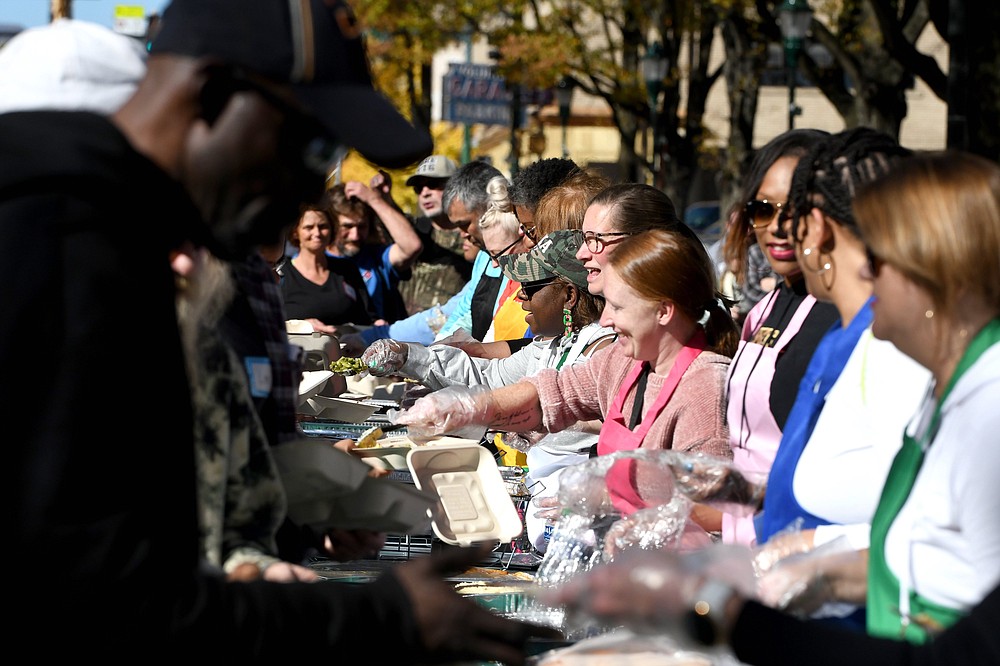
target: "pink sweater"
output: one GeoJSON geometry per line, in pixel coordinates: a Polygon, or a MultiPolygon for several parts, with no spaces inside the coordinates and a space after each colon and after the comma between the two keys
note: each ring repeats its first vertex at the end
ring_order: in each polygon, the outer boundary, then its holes
{"type": "MultiPolygon", "coordinates": [[[[682,377],[675,392],[644,438],[642,448],[669,449],[697,451],[732,459],[726,414],[725,385],[730,358],[706,351],[697,357],[682,377]]],[[[543,425],[551,432],[560,431],[576,422],[605,417],[635,359],[625,355],[621,344],[614,344],[592,355],[588,361],[558,370],[546,369],[524,380],[535,385],[540,397],[543,425]]],[[[663,374],[650,373],[643,403],[648,407],[653,404],[666,378],[663,374]]],[[[631,413],[635,398],[634,393],[626,398],[622,411],[626,416],[631,413]]]]}

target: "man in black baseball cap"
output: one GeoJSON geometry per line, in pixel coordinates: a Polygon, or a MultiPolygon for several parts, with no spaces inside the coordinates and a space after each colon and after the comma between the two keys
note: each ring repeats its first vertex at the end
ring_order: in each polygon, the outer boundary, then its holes
{"type": "MultiPolygon", "coordinates": [[[[404,563],[367,585],[229,582],[199,562],[193,407],[175,309],[176,285],[168,254],[189,241],[235,259],[245,257],[297,219],[300,206],[320,197],[338,140],[385,164],[407,164],[430,152],[430,139],[397,116],[371,88],[354,15],[338,0],[174,0],[167,8],[143,77],[134,95],[112,116],[77,111],[29,111],[0,115],[0,246],[20,249],[4,263],[10,279],[0,296],[0,402],[11,415],[4,439],[9,483],[5,484],[5,548],[9,561],[36,563],[48,554],[62,554],[56,575],[14,576],[4,590],[16,614],[7,624],[8,647],[54,661],[86,656],[112,664],[143,657],[252,663],[336,659],[377,649],[374,659],[420,662],[494,661],[523,663],[527,638],[553,632],[501,617],[459,594],[443,577],[481,561],[489,550],[458,550],[404,563]],[[124,400],[145,389],[156,395],[154,420],[137,430],[119,419],[124,400]],[[28,349],[41,349],[59,361],[43,369],[24,360],[28,349]],[[65,619],[54,641],[43,619],[65,619]],[[122,326],[140,327],[147,335],[127,333],[122,326]]],[[[232,398],[220,388],[218,401],[232,398]]]]}
{"type": "Polygon", "coordinates": [[[167,53],[198,57],[209,57],[280,84],[288,84],[303,110],[317,118],[331,135],[377,165],[393,168],[406,167],[429,154],[434,144],[427,129],[417,129],[401,116],[385,96],[374,90],[365,51],[363,32],[351,8],[340,0],[283,0],[279,1],[213,0],[174,0],[165,10],[150,49],[151,55],[167,53]]]}

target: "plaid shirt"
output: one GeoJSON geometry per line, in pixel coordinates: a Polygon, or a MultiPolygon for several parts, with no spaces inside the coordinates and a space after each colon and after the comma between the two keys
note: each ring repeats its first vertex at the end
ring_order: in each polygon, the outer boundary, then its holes
{"type": "MultiPolygon", "coordinates": [[[[277,441],[271,441],[273,446],[302,436],[296,417],[296,409],[299,383],[302,375],[302,349],[289,342],[286,331],[286,317],[279,284],[271,267],[259,254],[253,254],[245,262],[233,264],[233,269],[240,291],[254,315],[272,368],[272,380],[271,397],[274,402],[277,424],[277,441]]],[[[267,427],[268,433],[274,433],[274,428],[267,427]]]]}

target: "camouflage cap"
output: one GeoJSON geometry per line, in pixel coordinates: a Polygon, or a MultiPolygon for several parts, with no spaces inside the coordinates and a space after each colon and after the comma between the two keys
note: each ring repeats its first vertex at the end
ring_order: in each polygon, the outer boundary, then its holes
{"type": "Polygon", "coordinates": [[[502,256],[498,260],[502,270],[510,279],[524,283],[549,279],[559,276],[582,288],[587,288],[587,271],[575,255],[582,242],[581,236],[577,230],[558,230],[545,235],[529,252],[502,256]]]}

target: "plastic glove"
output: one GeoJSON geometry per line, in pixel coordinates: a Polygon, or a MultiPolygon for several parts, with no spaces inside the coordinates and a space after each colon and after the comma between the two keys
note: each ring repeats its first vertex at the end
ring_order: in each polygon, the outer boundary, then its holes
{"type": "Polygon", "coordinates": [[[664,451],[664,455],[670,454],[668,464],[673,473],[677,489],[693,501],[705,504],[724,512],[739,516],[752,515],[760,508],[766,488],[766,480],[759,482],[749,479],[736,469],[731,460],[695,452],[684,452],[664,451]]]}
{"type": "Polygon", "coordinates": [[[839,538],[807,553],[802,553],[785,557],[757,581],[757,594],[763,603],[802,617],[809,617],[826,604],[845,601],[856,603],[863,595],[856,595],[848,599],[842,598],[852,593],[842,594],[837,590],[866,589],[866,584],[854,582],[863,579],[867,571],[867,560],[862,551],[853,550],[847,538],[839,538]]]}
{"type": "Polygon", "coordinates": [[[653,507],[639,510],[615,522],[607,532],[604,539],[604,557],[606,561],[613,560],[631,548],[654,549],[677,549],[684,534],[691,508],[691,502],[678,494],[671,502],[653,507]]]}
{"type": "Polygon", "coordinates": [[[390,412],[390,418],[393,423],[407,426],[411,439],[426,439],[445,434],[456,433],[469,426],[489,426],[493,418],[494,407],[490,389],[481,385],[469,387],[455,385],[441,389],[420,398],[407,410],[400,412],[390,412]]]}
{"type": "Polygon", "coordinates": [[[786,558],[811,551],[814,546],[814,530],[802,530],[795,526],[774,535],[765,544],[757,546],[754,550],[753,557],[754,566],[758,576],[764,575],[775,567],[777,563],[786,558]]]}
{"type": "Polygon", "coordinates": [[[612,562],[600,565],[551,590],[542,590],[540,601],[548,605],[565,607],[568,623],[596,620],[604,626],[624,626],[636,632],[667,632],[678,637],[686,635],[680,627],[684,615],[691,609],[698,590],[705,579],[711,577],[724,581],[745,596],[751,596],[753,591],[753,574],[748,550],[743,547],[718,544],[696,552],[683,554],[664,550],[629,550],[612,562]]]}
{"type": "Polygon", "coordinates": [[[381,339],[373,342],[361,355],[361,360],[366,364],[371,375],[381,377],[398,374],[408,358],[408,345],[392,339],[381,339]]]}

